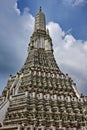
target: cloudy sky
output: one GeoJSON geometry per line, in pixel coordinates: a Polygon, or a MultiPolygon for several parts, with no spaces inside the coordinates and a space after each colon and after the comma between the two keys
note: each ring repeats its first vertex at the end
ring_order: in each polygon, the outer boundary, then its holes
{"type": "Polygon", "coordinates": [[[54,50],[54,54],[57,62],[60,68],[64,73],[68,73],[71,78],[72,76],[72,78],[77,85],[79,92],[85,94],[83,95],[87,95],[87,0],[0,0],[0,95],[8,80],[10,74],[15,75],[20,69],[23,65],[24,62],[27,56],[27,49],[30,37],[32,35],[34,24],[34,18],[39,9],[40,6],[42,6],[42,9],[46,16],[46,20],[47,28],[49,28],[50,34],[52,38],[54,50]]]}

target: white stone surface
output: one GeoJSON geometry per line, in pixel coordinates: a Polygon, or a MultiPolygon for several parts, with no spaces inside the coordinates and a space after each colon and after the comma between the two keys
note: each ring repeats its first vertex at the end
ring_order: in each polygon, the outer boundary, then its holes
{"type": "Polygon", "coordinates": [[[0,122],[3,126],[3,121],[5,117],[7,110],[9,106],[9,101],[7,99],[2,105],[1,107],[0,105],[0,122]]]}

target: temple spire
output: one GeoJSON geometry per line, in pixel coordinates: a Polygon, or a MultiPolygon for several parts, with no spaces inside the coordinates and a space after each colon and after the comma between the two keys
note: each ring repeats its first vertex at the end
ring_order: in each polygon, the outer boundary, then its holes
{"type": "Polygon", "coordinates": [[[46,31],[46,27],[45,16],[43,12],[42,11],[41,5],[39,11],[37,14],[35,18],[35,27],[34,31],[40,30],[45,31],[46,31]]]}
{"type": "Polygon", "coordinates": [[[87,97],[85,97],[77,91],[76,85],[73,81],[68,75],[68,74],[65,75],[60,69],[57,64],[53,54],[52,41],[49,35],[49,31],[44,29],[46,28],[45,22],[45,16],[42,12],[40,7],[40,10],[38,10],[38,14],[36,15],[35,22],[35,31],[32,35],[30,39],[28,56],[27,57],[25,62],[21,70],[14,76],[11,75],[9,79],[8,80],[7,84],[3,91],[1,96],[0,97],[0,130],[87,130],[87,97]]]}

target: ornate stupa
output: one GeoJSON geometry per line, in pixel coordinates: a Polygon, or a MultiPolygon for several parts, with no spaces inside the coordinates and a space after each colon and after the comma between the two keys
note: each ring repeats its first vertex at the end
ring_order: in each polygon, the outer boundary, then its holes
{"type": "Polygon", "coordinates": [[[19,72],[14,76],[10,75],[6,86],[3,91],[1,96],[0,97],[0,130],[78,130],[87,130],[87,113],[86,100],[83,95],[82,95],[78,92],[76,88],[76,84],[73,81],[68,75],[69,74],[64,74],[59,68],[55,60],[53,52],[53,46],[51,37],[50,37],[48,29],[46,31],[46,27],[45,16],[41,9],[41,7],[35,18],[35,22],[34,31],[31,37],[30,36],[30,41],[28,49],[28,55],[26,60],[23,66],[19,72]]]}

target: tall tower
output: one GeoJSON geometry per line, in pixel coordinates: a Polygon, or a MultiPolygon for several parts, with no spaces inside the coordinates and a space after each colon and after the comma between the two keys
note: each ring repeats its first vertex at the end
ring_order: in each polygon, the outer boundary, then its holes
{"type": "Polygon", "coordinates": [[[76,85],[73,81],[68,75],[68,74],[65,75],[59,68],[55,60],[53,53],[53,49],[52,40],[49,34],[49,32],[46,28],[45,16],[40,6],[40,9],[35,18],[34,32],[33,33],[30,39],[27,58],[23,66],[16,76],[12,76],[11,74],[8,80],[7,85],[4,89],[0,98],[0,120],[1,124],[0,130],[78,130],[76,129],[82,130],[86,130],[87,128],[87,110],[85,102],[87,100],[76,90],[76,85]]]}

